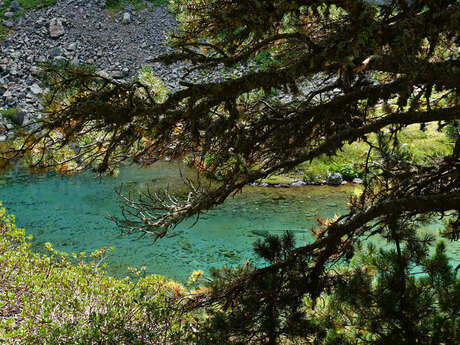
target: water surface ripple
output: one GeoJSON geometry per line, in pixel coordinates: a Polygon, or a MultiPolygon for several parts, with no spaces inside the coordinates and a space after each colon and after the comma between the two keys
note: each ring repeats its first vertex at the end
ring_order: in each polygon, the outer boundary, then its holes
{"type": "MultiPolygon", "coordinates": [[[[98,178],[89,173],[70,176],[44,175],[30,175],[21,170],[10,171],[8,175],[0,177],[0,197],[9,213],[16,213],[16,223],[34,237],[34,249],[42,250],[45,242],[51,242],[56,249],[70,253],[89,252],[104,247],[114,247],[114,252],[107,260],[109,273],[119,276],[126,276],[129,266],[139,267],[145,265],[148,273],[157,273],[183,282],[194,269],[208,270],[210,266],[235,265],[253,257],[252,245],[265,230],[279,234],[284,230],[305,230],[314,225],[316,216],[329,217],[344,211],[347,199],[354,186],[332,187],[263,188],[247,187],[243,192],[228,200],[222,205],[201,216],[199,222],[192,228],[193,218],[179,225],[164,238],[154,243],[151,237],[146,236],[140,239],[138,235],[121,235],[120,230],[107,218],[107,214],[120,215],[120,201],[115,192],[122,184],[125,189],[137,193],[146,189],[149,183],[154,189],[169,186],[172,191],[180,191],[183,185],[179,175],[179,164],[174,162],[158,162],[151,168],[127,167],[121,169],[118,178],[106,177],[98,178]]],[[[296,235],[299,246],[312,240],[308,232],[296,231],[296,235]]]]}

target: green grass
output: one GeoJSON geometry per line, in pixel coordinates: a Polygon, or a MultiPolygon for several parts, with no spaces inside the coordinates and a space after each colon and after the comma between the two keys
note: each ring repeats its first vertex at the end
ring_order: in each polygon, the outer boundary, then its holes
{"type": "Polygon", "coordinates": [[[116,13],[122,10],[126,7],[127,3],[132,5],[137,9],[135,10],[140,10],[144,9],[147,5],[147,3],[151,3],[155,6],[166,5],[169,3],[169,0],[108,0],[106,3],[106,9],[112,12],[116,13]]]}
{"type": "Polygon", "coordinates": [[[10,121],[14,121],[16,118],[18,114],[19,109],[15,108],[11,108],[4,110],[0,110],[0,115],[4,118],[9,120],[10,121]]]}
{"type": "MultiPolygon", "coordinates": [[[[351,180],[356,177],[361,177],[363,173],[363,169],[362,165],[365,160],[369,147],[365,142],[355,142],[354,143],[345,145],[342,150],[335,157],[328,157],[324,155],[310,162],[301,164],[298,169],[304,171],[304,176],[307,181],[317,181],[326,178],[328,173],[338,172],[342,174],[347,180],[351,180]]],[[[400,133],[399,138],[403,150],[407,151],[415,162],[421,163],[429,157],[442,156],[452,153],[453,143],[444,132],[437,131],[437,124],[430,124],[423,132],[418,125],[409,126],[400,133]]],[[[374,140],[371,136],[369,139],[374,140]]]]}

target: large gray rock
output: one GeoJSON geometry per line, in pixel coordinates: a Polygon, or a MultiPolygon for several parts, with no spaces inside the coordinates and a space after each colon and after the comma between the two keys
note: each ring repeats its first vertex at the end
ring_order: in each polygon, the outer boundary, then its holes
{"type": "Polygon", "coordinates": [[[67,48],[67,50],[71,51],[75,51],[77,48],[77,44],[74,42],[73,42],[69,44],[67,48]]]}
{"type": "Polygon", "coordinates": [[[21,7],[20,3],[16,0],[15,0],[11,2],[9,7],[11,11],[16,12],[20,11],[22,7],[21,7]]]}
{"type": "Polygon", "coordinates": [[[26,114],[24,111],[21,110],[17,112],[16,116],[12,118],[12,122],[15,124],[20,126],[21,125],[24,123],[24,119],[26,114]]]}
{"type": "Polygon", "coordinates": [[[125,12],[123,15],[122,19],[122,23],[125,24],[127,24],[131,23],[131,14],[129,12],[125,12]]]}
{"type": "Polygon", "coordinates": [[[120,71],[116,70],[118,71],[114,71],[111,73],[111,77],[117,79],[122,79],[123,77],[123,73],[124,72],[120,71]]]}
{"type": "Polygon", "coordinates": [[[297,180],[299,179],[295,180],[289,185],[292,187],[299,187],[307,185],[307,183],[305,181],[301,180],[297,180]]]}
{"type": "Polygon", "coordinates": [[[62,19],[58,18],[52,18],[49,25],[49,31],[50,37],[55,38],[57,38],[64,35],[66,33],[65,32],[62,19]]]}
{"type": "Polygon", "coordinates": [[[30,85],[30,90],[33,94],[37,96],[38,95],[42,93],[43,93],[43,91],[38,84],[34,83],[31,87],[30,85]]]}
{"type": "Polygon", "coordinates": [[[53,58],[62,54],[62,49],[59,47],[55,47],[49,50],[49,55],[52,59],[53,58]]]}
{"type": "Polygon", "coordinates": [[[329,173],[326,179],[326,183],[329,185],[340,185],[342,184],[344,180],[342,175],[339,173],[329,173]]]}

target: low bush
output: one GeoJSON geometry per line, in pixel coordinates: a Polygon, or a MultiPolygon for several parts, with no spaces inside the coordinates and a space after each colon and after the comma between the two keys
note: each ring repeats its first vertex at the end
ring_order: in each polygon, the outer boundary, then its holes
{"type": "Polygon", "coordinates": [[[97,251],[87,258],[83,255],[69,255],[57,251],[47,244],[48,255],[38,254],[31,251],[31,237],[26,237],[23,229],[18,229],[14,222],[14,216],[6,214],[4,207],[0,211],[0,343],[4,345],[29,344],[73,344],[187,344],[191,342],[193,321],[192,316],[181,311],[181,302],[186,291],[182,285],[157,275],[141,276],[141,271],[137,271],[138,279],[116,279],[105,274],[102,262],[110,250],[104,249],[97,251]]]}
{"type": "Polygon", "coordinates": [[[17,118],[18,112],[19,110],[16,108],[8,108],[10,109],[0,110],[0,116],[8,120],[13,121],[17,118]]]}

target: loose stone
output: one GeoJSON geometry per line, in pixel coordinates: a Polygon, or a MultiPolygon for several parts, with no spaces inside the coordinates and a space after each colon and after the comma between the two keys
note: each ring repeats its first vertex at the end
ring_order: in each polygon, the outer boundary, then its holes
{"type": "Polygon", "coordinates": [[[62,19],[58,18],[52,18],[49,25],[49,31],[50,37],[55,38],[57,38],[64,35],[65,33],[63,24],[62,19]]]}
{"type": "Polygon", "coordinates": [[[42,93],[43,92],[39,85],[35,83],[36,84],[34,84],[30,87],[30,91],[35,95],[38,95],[42,93]]]}
{"type": "Polygon", "coordinates": [[[130,13],[126,12],[123,15],[122,22],[123,24],[127,24],[131,23],[131,17],[130,13]]]}

